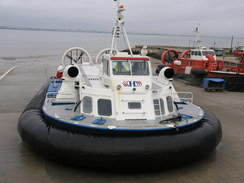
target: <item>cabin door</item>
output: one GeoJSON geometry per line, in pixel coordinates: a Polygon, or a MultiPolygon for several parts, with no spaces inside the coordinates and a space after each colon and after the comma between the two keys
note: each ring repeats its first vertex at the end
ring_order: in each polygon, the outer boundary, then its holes
{"type": "Polygon", "coordinates": [[[118,96],[117,109],[117,118],[118,120],[135,119],[147,119],[147,115],[146,108],[147,105],[146,100],[146,95],[136,94],[130,95],[132,94],[121,94],[118,96]]]}

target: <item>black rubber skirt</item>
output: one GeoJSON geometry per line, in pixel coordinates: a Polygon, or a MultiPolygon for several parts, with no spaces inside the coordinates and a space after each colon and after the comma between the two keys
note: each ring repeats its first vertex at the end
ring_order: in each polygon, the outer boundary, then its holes
{"type": "Polygon", "coordinates": [[[48,81],[27,106],[20,117],[18,125],[18,131],[24,143],[39,152],[61,162],[65,162],[83,167],[109,169],[121,169],[126,170],[164,168],[198,159],[213,151],[220,142],[222,135],[221,125],[218,119],[211,113],[205,110],[205,115],[201,122],[196,125],[178,129],[155,131],[136,132],[130,131],[129,133],[116,131],[112,133],[81,127],[71,127],[71,125],[58,125],[59,123],[48,118],[43,114],[42,107],[50,81],[48,81]]]}

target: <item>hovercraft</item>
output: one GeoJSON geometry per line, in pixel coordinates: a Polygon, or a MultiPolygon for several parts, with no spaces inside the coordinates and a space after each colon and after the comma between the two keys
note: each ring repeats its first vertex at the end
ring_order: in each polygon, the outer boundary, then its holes
{"type": "MultiPolygon", "coordinates": [[[[206,78],[219,78],[224,79],[225,83],[224,85],[226,90],[231,91],[244,91],[244,62],[243,58],[237,60],[237,64],[235,66],[231,66],[223,60],[218,60],[214,50],[209,48],[203,47],[197,44],[201,42],[198,37],[199,32],[197,27],[196,31],[196,47],[192,49],[186,51],[182,54],[175,50],[171,49],[164,52],[161,57],[162,65],[170,67],[175,71],[175,78],[180,79],[184,81],[189,84],[202,87],[203,79],[206,78]]],[[[243,54],[244,52],[235,52],[236,56],[243,54]]],[[[159,66],[158,71],[163,66],[159,66]]]]}
{"type": "Polygon", "coordinates": [[[122,169],[126,170],[149,169],[171,166],[201,158],[215,149],[221,139],[222,134],[220,122],[212,113],[192,103],[192,96],[187,98],[181,98],[172,85],[172,79],[174,72],[170,67],[164,67],[157,76],[153,76],[151,63],[149,57],[140,55],[133,55],[125,32],[123,15],[124,7],[117,1],[118,5],[117,18],[114,28],[111,48],[102,50],[98,55],[94,63],[89,53],[83,48],[75,47],[68,50],[63,54],[61,65],[58,70],[57,76],[50,79],[35,96],[22,113],[18,125],[18,131],[24,143],[41,153],[55,159],[84,167],[122,169]],[[120,52],[116,49],[119,28],[123,31],[130,53],[120,52]]]}

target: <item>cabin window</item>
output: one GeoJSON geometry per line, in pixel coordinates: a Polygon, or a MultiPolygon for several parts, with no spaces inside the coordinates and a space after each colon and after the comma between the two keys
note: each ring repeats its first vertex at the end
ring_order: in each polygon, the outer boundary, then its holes
{"type": "Polygon", "coordinates": [[[154,105],[155,115],[159,116],[160,114],[160,108],[161,110],[161,115],[164,115],[165,113],[164,102],[162,98],[158,99],[154,99],[153,101],[154,105]]]}
{"type": "Polygon", "coordinates": [[[201,51],[198,51],[198,56],[201,56],[201,51]]]}
{"type": "Polygon", "coordinates": [[[194,51],[191,51],[191,55],[194,55],[194,51]]]}
{"type": "Polygon", "coordinates": [[[92,98],[87,96],[86,95],[83,99],[83,112],[86,113],[91,113],[92,111],[92,98]]]}
{"type": "Polygon", "coordinates": [[[111,100],[105,99],[99,99],[98,102],[98,114],[104,116],[111,116],[112,114],[112,109],[111,100]]]}
{"type": "Polygon", "coordinates": [[[113,69],[113,74],[116,75],[130,75],[131,71],[130,73],[130,65],[128,61],[129,60],[115,60],[117,61],[113,61],[112,65],[113,69]]]}
{"type": "Polygon", "coordinates": [[[131,109],[141,109],[141,103],[139,102],[129,102],[128,104],[128,108],[131,109]]]}
{"type": "Polygon", "coordinates": [[[168,110],[169,112],[173,112],[173,103],[172,98],[173,97],[169,96],[166,98],[167,102],[168,110]]]}
{"type": "Polygon", "coordinates": [[[132,75],[149,75],[149,66],[147,61],[134,61],[130,62],[132,63],[132,75]]]}
{"type": "Polygon", "coordinates": [[[205,56],[205,55],[209,54],[213,56],[215,56],[215,55],[214,51],[203,51],[203,55],[205,56]]]}

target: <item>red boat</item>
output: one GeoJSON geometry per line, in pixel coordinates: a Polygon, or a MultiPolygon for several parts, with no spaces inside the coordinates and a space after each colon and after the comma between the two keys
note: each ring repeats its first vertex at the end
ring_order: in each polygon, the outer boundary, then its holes
{"type": "Polygon", "coordinates": [[[231,91],[244,91],[244,52],[240,53],[238,58],[238,62],[235,66],[226,65],[224,60],[217,60],[214,50],[203,47],[197,47],[199,48],[192,49],[185,52],[181,55],[175,50],[168,50],[162,54],[161,60],[163,65],[171,67],[175,73],[177,78],[182,78],[191,84],[196,85],[202,85],[203,78],[221,78],[225,80],[225,89],[231,91]]]}
{"type": "Polygon", "coordinates": [[[244,55],[244,46],[238,46],[240,47],[236,47],[236,48],[233,52],[233,56],[240,57],[238,56],[244,55]]]}

